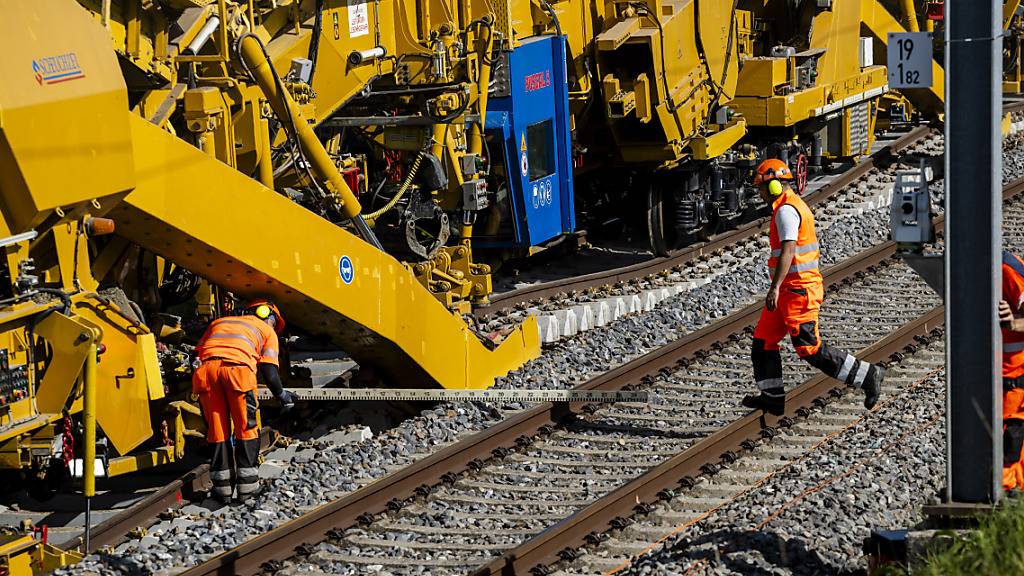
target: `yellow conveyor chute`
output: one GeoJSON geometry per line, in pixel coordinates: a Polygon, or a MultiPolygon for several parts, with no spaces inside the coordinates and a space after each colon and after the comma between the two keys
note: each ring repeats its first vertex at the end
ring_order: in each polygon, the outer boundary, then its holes
{"type": "Polygon", "coordinates": [[[288,322],[313,334],[327,336],[362,366],[370,366],[391,380],[392,385],[407,387],[482,388],[491,386],[496,378],[539,354],[539,336],[534,319],[530,318],[493,351],[485,347],[462,320],[443,307],[401,263],[358,238],[135,115],[130,115],[137,187],[111,212],[119,234],[239,295],[270,295],[282,308],[288,322]]]}

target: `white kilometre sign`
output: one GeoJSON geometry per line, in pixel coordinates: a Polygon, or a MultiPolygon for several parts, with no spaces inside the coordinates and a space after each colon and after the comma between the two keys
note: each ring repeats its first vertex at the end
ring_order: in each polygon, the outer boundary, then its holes
{"type": "Polygon", "coordinates": [[[887,60],[889,88],[927,88],[932,86],[933,49],[930,33],[926,32],[905,32],[903,33],[888,33],[888,41],[887,60]]]}

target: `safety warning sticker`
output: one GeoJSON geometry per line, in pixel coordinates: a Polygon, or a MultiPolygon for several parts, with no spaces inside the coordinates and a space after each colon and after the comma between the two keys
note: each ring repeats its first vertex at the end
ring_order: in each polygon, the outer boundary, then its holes
{"type": "Polygon", "coordinates": [[[355,272],[353,264],[349,256],[345,255],[339,261],[339,274],[342,280],[345,284],[349,284],[353,281],[355,272]]]}
{"type": "Polygon", "coordinates": [[[367,6],[366,0],[348,0],[348,10],[349,32],[350,37],[353,38],[369,34],[369,24],[367,6]]]}

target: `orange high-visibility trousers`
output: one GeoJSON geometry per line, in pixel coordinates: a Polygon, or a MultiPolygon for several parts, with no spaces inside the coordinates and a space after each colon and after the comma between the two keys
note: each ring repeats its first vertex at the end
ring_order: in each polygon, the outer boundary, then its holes
{"type": "Polygon", "coordinates": [[[207,440],[211,443],[223,442],[231,437],[233,428],[235,438],[239,440],[251,440],[259,437],[258,414],[258,405],[255,393],[257,385],[255,372],[246,365],[218,359],[204,361],[193,375],[193,392],[198,395],[208,427],[207,440]]]}
{"type": "Polygon", "coordinates": [[[246,364],[215,358],[205,360],[193,374],[193,392],[198,394],[208,428],[207,439],[212,448],[210,475],[213,486],[213,494],[223,501],[229,500],[235,488],[242,499],[258,491],[260,485],[258,476],[259,432],[258,406],[255,393],[257,385],[255,371],[246,364]],[[233,429],[235,439],[233,447],[229,441],[233,429]]]}
{"type": "Polygon", "coordinates": [[[777,306],[773,312],[763,308],[754,333],[754,338],[764,341],[764,350],[779,350],[779,343],[787,334],[791,337],[796,351],[800,357],[810,356],[818,352],[821,342],[818,331],[818,317],[823,298],[823,286],[819,284],[811,284],[804,286],[788,286],[783,284],[780,288],[777,306]]]}
{"type": "Polygon", "coordinates": [[[1003,415],[1004,429],[1003,448],[1004,452],[1003,471],[1003,488],[1007,490],[1014,489],[1024,489],[1024,456],[1022,448],[1022,440],[1024,440],[1024,388],[1015,387],[1003,392],[1003,415]]]}

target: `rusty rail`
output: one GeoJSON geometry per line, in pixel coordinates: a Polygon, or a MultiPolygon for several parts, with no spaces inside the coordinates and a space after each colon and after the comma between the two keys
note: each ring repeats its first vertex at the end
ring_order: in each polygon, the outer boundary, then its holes
{"type": "MultiPolygon", "coordinates": [[[[520,413],[341,498],[311,511],[183,573],[187,576],[234,574],[254,574],[265,570],[274,571],[278,562],[294,556],[296,552],[371,519],[373,515],[401,506],[405,500],[429,493],[433,486],[454,480],[459,473],[481,464],[506,449],[527,442],[543,428],[556,425],[583,403],[560,404],[544,403],[520,413]]],[[[675,365],[701,351],[740,335],[757,321],[762,305],[755,303],[719,321],[584,383],[578,389],[619,389],[640,383],[643,378],[675,365]]],[[[492,566],[480,569],[499,574],[512,573],[545,562],[538,559],[565,549],[568,545],[555,538],[554,543],[541,544],[539,538],[551,543],[556,526],[584,524],[595,520],[572,516],[524,545],[536,549],[500,559],[492,566]]],[[[863,252],[825,271],[824,278],[827,287],[848,281],[896,255],[896,244],[890,241],[863,252]]],[[[892,348],[934,328],[942,321],[941,307],[864,351],[868,359],[883,359],[892,348]]],[[[787,402],[787,414],[791,416],[817,398],[842,385],[821,377],[809,381],[795,390],[787,402]]],[[[733,430],[729,426],[705,440],[704,449],[718,457],[722,454],[738,449],[733,430]]],[[[747,434],[756,426],[759,434],[763,427],[777,424],[779,419],[752,413],[733,424],[747,434]]],[[[658,474],[663,479],[675,474],[690,475],[697,460],[692,448],[669,460],[681,467],[670,474],[658,474]]],[[[1024,177],[1004,186],[1004,199],[1020,194],[1024,189],[1024,177]]],[[[611,493],[621,495],[638,488],[633,482],[611,493]]],[[[935,221],[936,230],[941,230],[943,219],[940,215],[935,221]]],[[[647,499],[649,490],[631,493],[647,499]]],[[[582,528],[573,528],[572,538],[578,538],[582,528]]],[[[595,506],[587,506],[590,515],[597,514],[595,506]]]]}
{"type": "MultiPolygon", "coordinates": [[[[656,502],[665,491],[684,485],[703,473],[702,468],[732,459],[747,442],[758,440],[766,429],[778,427],[783,418],[795,418],[817,400],[845,388],[845,385],[820,374],[788,393],[784,417],[755,412],[746,415],[630,482],[613,491],[473,572],[474,576],[544,573],[538,568],[552,565],[571,555],[573,550],[585,545],[595,534],[609,530],[647,505],[656,502]]],[[[859,352],[857,356],[871,362],[880,362],[910,345],[918,338],[930,333],[944,323],[944,306],[939,306],[875,344],[859,352]]],[[[859,272],[895,254],[895,244],[888,242],[847,262],[859,272]]],[[[1003,188],[1003,201],[1024,193],[1024,177],[1007,183],[1003,188]]],[[[933,222],[937,233],[942,234],[945,215],[938,215],[933,222]]]]}
{"type": "MultiPolygon", "coordinates": [[[[183,573],[187,576],[227,574],[253,574],[266,569],[273,571],[276,562],[293,556],[296,550],[320,542],[336,531],[343,531],[418,494],[426,494],[434,485],[454,479],[455,475],[492,457],[496,451],[513,447],[538,434],[542,428],[556,425],[584,403],[553,404],[545,403],[533,407],[339,499],[311,511],[183,573]]],[[[721,320],[584,383],[578,389],[619,389],[640,383],[642,379],[742,333],[756,322],[762,306],[757,302],[721,320]]],[[[895,243],[889,242],[862,253],[825,272],[826,286],[849,280],[895,255],[895,243]]]]}
{"type": "MultiPolygon", "coordinates": [[[[608,531],[645,507],[662,499],[665,491],[688,485],[710,465],[718,465],[731,461],[767,431],[782,426],[784,418],[793,419],[802,415],[818,400],[847,386],[821,374],[805,382],[787,395],[785,416],[774,416],[758,411],[747,414],[639,477],[611,492],[472,573],[477,576],[545,573],[538,568],[551,565],[571,556],[573,550],[583,546],[597,534],[608,531]]],[[[944,320],[944,308],[939,306],[884,339],[858,353],[858,357],[873,362],[881,362],[942,325],[944,320]]]]}
{"type": "MultiPolygon", "coordinates": [[[[486,317],[512,308],[519,304],[545,298],[550,298],[560,293],[579,291],[590,287],[614,284],[648,276],[690,262],[708,254],[758,235],[767,229],[769,218],[765,216],[718,235],[707,241],[694,244],[665,257],[659,257],[622,267],[525,287],[502,294],[492,296],[489,304],[476,307],[473,313],[480,317],[486,317]]],[[[927,136],[932,130],[926,126],[920,126],[872,154],[827,184],[804,197],[805,201],[812,207],[826,201],[878,165],[927,136]]]]}
{"type": "MultiPolygon", "coordinates": [[[[93,553],[120,543],[139,527],[147,527],[155,523],[159,514],[170,508],[178,508],[195,494],[208,491],[212,486],[209,474],[209,464],[201,464],[119,513],[91,528],[89,547],[86,553],[93,553]]],[[[270,428],[262,428],[260,452],[265,452],[276,443],[277,432],[270,428]]],[[[83,532],[61,545],[66,549],[82,550],[85,540],[83,532]]]]}

